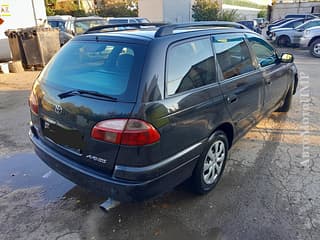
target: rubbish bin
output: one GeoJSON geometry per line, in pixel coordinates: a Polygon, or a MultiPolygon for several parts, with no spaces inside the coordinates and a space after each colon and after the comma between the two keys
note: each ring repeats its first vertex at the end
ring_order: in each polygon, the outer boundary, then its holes
{"type": "Polygon", "coordinates": [[[10,48],[12,56],[12,61],[19,61],[26,62],[26,59],[22,45],[22,43],[20,38],[20,34],[21,29],[10,29],[6,31],[5,30],[5,35],[8,37],[9,43],[10,48]]]}
{"type": "Polygon", "coordinates": [[[52,57],[60,48],[59,34],[59,30],[54,28],[34,27],[32,28],[26,28],[22,29],[19,33],[24,54],[25,54],[26,61],[23,65],[27,68],[36,67],[41,66],[39,67],[44,67],[49,61],[52,57]]]}

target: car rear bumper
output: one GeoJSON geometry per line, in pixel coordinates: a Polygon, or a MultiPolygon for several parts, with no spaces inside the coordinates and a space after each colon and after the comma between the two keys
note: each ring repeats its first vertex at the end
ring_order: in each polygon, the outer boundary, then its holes
{"type": "Polygon", "coordinates": [[[141,181],[128,181],[103,174],[88,167],[72,161],[44,144],[43,142],[30,131],[29,135],[34,147],[36,153],[40,158],[44,162],[51,168],[60,174],[78,185],[106,196],[121,202],[141,201],[153,197],[170,190],[190,177],[196,164],[198,157],[195,157],[173,169],[169,170],[161,175],[149,180],[141,181]]]}

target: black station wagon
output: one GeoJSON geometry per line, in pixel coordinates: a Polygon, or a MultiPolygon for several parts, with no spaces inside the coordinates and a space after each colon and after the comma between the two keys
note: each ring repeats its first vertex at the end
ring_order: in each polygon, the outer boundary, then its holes
{"type": "Polygon", "coordinates": [[[276,50],[259,35],[236,23],[224,22],[199,22],[197,23],[149,26],[145,24],[119,25],[119,28],[112,26],[101,26],[91,29],[86,33],[76,37],[63,47],[45,68],[35,81],[29,100],[31,112],[31,123],[30,138],[39,157],[54,170],[74,182],[118,201],[130,201],[141,200],[152,197],[169,190],[190,178],[194,189],[201,194],[206,193],[215,187],[222,175],[227,159],[229,150],[235,142],[264,117],[274,111],[288,112],[298,81],[297,70],[293,62],[293,56],[289,54],[278,54],[276,50]]]}

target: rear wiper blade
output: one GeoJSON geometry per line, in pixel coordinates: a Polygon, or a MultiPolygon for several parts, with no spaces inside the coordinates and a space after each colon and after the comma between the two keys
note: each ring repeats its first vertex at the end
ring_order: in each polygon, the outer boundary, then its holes
{"type": "Polygon", "coordinates": [[[74,89],[60,94],[58,95],[60,98],[61,99],[73,96],[80,95],[86,95],[98,97],[103,98],[109,99],[116,102],[117,98],[104,94],[100,93],[96,91],[84,90],[78,89],[74,89]]]}

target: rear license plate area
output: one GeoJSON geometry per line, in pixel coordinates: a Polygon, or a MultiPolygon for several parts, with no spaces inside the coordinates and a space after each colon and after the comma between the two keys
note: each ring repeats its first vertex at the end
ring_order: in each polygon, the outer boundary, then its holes
{"type": "Polygon", "coordinates": [[[50,120],[41,119],[41,124],[42,130],[44,137],[45,137],[57,144],[68,147],[78,150],[82,150],[83,148],[83,137],[78,130],[66,127],[66,126],[57,123],[57,122],[50,120]]]}

